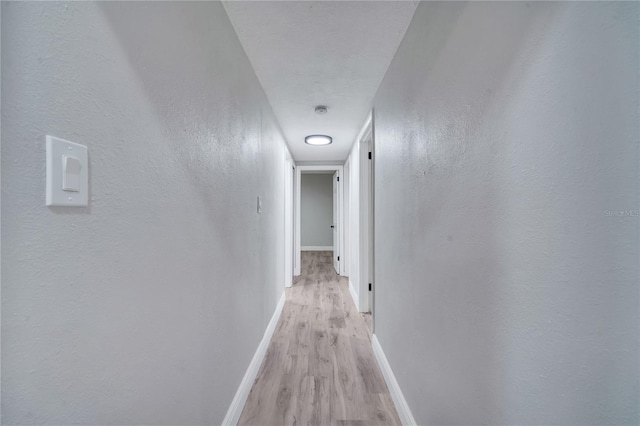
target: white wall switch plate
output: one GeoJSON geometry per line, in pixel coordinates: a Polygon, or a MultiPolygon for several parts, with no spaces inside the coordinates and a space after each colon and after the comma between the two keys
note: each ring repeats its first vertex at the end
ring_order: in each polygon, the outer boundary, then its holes
{"type": "Polygon", "coordinates": [[[48,135],[46,135],[46,206],[88,206],[88,151],[86,146],[48,135]]]}
{"type": "Polygon", "coordinates": [[[262,213],[262,201],[261,196],[258,196],[257,199],[257,213],[260,214],[262,213]]]}

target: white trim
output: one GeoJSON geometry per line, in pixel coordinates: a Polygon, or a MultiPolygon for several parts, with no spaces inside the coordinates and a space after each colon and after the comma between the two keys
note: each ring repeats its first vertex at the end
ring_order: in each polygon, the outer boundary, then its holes
{"type": "Polygon", "coordinates": [[[355,145],[359,144],[362,139],[364,138],[365,134],[369,131],[372,126],[373,116],[373,110],[371,110],[367,116],[366,120],[359,133],[357,138],[355,140],[353,145],[355,145]]]}
{"type": "Polygon", "coordinates": [[[333,246],[301,246],[301,251],[333,251],[333,246]]]}
{"type": "Polygon", "coordinates": [[[250,392],[266,354],[277,324],[285,303],[285,293],[283,292],[272,317],[266,329],[263,337],[251,361],[236,393],[222,423],[223,426],[235,426],[238,422],[247,400],[250,392]]]}
{"type": "Polygon", "coordinates": [[[400,419],[403,426],[416,426],[417,424],[411,412],[407,402],[404,396],[390,366],[376,335],[377,334],[372,334],[372,348],[381,370],[400,419]]]}
{"type": "Polygon", "coordinates": [[[358,312],[360,312],[359,306],[359,302],[357,292],[356,294],[355,289],[350,279],[349,280],[349,290],[354,303],[358,312]]]}

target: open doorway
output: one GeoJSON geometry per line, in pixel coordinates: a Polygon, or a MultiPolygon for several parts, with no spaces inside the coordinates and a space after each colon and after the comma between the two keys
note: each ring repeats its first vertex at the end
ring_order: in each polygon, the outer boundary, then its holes
{"type": "MultiPolygon", "coordinates": [[[[336,207],[334,202],[335,196],[334,172],[328,171],[313,171],[301,173],[300,227],[301,251],[335,252],[336,233],[335,220],[336,207]]],[[[333,256],[334,262],[334,268],[336,265],[336,256],[333,256]]]]}
{"type": "Polygon", "coordinates": [[[344,275],[343,236],[343,221],[342,184],[341,180],[342,166],[329,165],[327,166],[297,166],[296,171],[296,238],[295,275],[300,275],[301,265],[301,252],[306,251],[320,251],[331,252],[334,268],[339,275],[344,275]]]}

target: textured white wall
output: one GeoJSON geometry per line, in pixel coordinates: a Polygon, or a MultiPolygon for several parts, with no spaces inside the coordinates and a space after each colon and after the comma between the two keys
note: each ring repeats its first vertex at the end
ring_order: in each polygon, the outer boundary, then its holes
{"type": "Polygon", "coordinates": [[[301,243],[301,247],[310,246],[316,246],[333,247],[333,230],[330,228],[333,223],[333,175],[329,174],[308,174],[302,173],[301,178],[300,213],[301,243]]]}
{"type": "Polygon", "coordinates": [[[283,290],[283,183],[285,144],[267,101],[221,5],[216,2],[124,2],[2,3],[2,422],[10,424],[213,424],[221,422],[283,290]],[[46,133],[89,146],[91,199],[89,208],[48,208],[44,206],[46,133]],[[263,196],[263,214],[256,213],[256,196],[263,196]]]}
{"type": "Polygon", "coordinates": [[[638,3],[522,3],[421,3],[375,99],[376,148],[376,332],[418,424],[638,424],[639,253],[638,248],[639,60],[638,3]]]}

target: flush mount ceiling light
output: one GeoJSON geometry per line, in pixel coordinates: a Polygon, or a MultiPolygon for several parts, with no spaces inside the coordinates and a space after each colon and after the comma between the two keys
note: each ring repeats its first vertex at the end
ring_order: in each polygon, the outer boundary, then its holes
{"type": "Polygon", "coordinates": [[[332,144],[332,139],[330,136],[324,135],[310,135],[306,137],[305,138],[305,143],[316,146],[332,144]]]}

